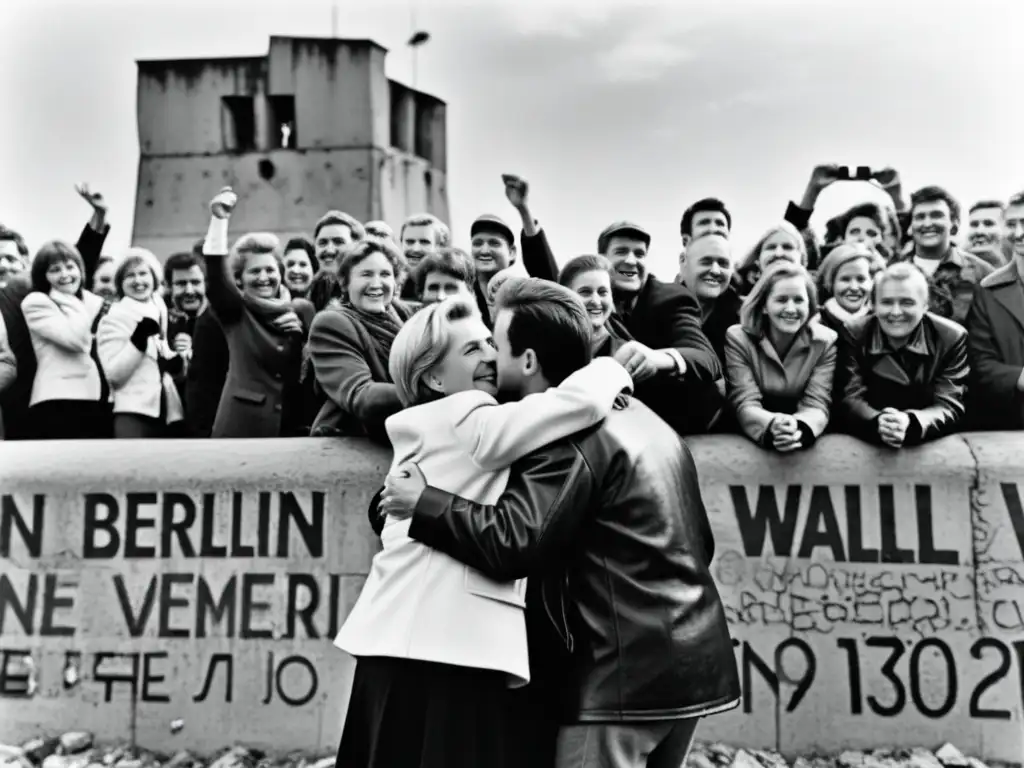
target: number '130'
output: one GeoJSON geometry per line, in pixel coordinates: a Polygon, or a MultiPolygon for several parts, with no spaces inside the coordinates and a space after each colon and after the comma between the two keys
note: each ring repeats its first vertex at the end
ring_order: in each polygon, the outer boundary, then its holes
{"type": "MultiPolygon", "coordinates": [[[[916,709],[927,717],[937,719],[948,715],[955,707],[959,690],[956,662],[950,647],[940,638],[927,638],[913,645],[909,658],[909,695],[916,709]],[[921,656],[928,649],[935,650],[945,665],[945,692],[941,702],[934,706],[925,700],[921,688],[921,656]]],[[[884,701],[872,694],[864,695],[862,690],[861,657],[856,639],[844,638],[837,640],[837,646],[846,653],[849,675],[850,708],[853,715],[864,714],[864,702],[874,714],[884,717],[893,717],[901,713],[907,704],[908,687],[897,674],[896,667],[906,651],[905,641],[894,637],[869,637],[864,642],[865,647],[889,651],[879,671],[892,688],[892,695],[884,697],[884,701]]],[[[978,719],[1009,720],[1012,714],[1009,710],[989,708],[982,706],[982,698],[990,689],[1006,677],[1011,667],[1011,648],[1017,660],[1021,691],[1024,698],[1024,641],[1015,641],[1011,646],[995,638],[982,638],[973,643],[969,652],[975,661],[994,656],[998,662],[976,685],[969,699],[969,716],[978,719]]]]}

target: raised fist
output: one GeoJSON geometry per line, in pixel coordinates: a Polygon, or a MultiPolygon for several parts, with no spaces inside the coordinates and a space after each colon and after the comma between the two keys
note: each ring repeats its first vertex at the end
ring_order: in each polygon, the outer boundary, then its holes
{"type": "Polygon", "coordinates": [[[503,174],[502,179],[505,185],[505,193],[507,198],[513,207],[519,209],[525,206],[528,201],[528,194],[529,188],[526,180],[516,175],[508,174],[503,174]]]}
{"type": "Polygon", "coordinates": [[[229,218],[233,210],[237,203],[237,196],[233,191],[231,187],[223,187],[213,199],[210,204],[211,213],[215,218],[222,219],[229,218]]]}

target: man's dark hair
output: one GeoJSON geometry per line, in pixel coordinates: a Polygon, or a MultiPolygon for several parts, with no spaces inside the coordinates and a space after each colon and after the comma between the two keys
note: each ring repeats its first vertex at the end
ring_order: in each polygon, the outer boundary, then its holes
{"type": "Polygon", "coordinates": [[[680,224],[680,234],[684,236],[693,235],[692,230],[693,220],[696,214],[700,212],[719,212],[725,215],[728,229],[731,231],[732,221],[731,215],[724,202],[717,198],[709,197],[697,201],[685,210],[682,216],[680,224]]]}
{"type": "Polygon", "coordinates": [[[0,224],[0,241],[11,241],[15,243],[18,251],[22,258],[27,260],[29,253],[28,247],[23,238],[19,233],[0,224]]]}
{"type": "Polygon", "coordinates": [[[432,273],[440,273],[464,282],[468,286],[472,286],[475,281],[475,268],[473,260],[464,250],[453,247],[446,247],[435,253],[428,256],[417,266],[414,277],[416,284],[417,295],[422,297],[427,276],[432,273]]]}
{"type": "Polygon", "coordinates": [[[910,214],[913,215],[914,209],[919,205],[927,203],[945,202],[949,208],[952,222],[955,228],[959,225],[961,212],[960,206],[948,191],[938,186],[932,185],[923,187],[911,194],[910,201],[910,214]]]}
{"type": "Polygon", "coordinates": [[[991,199],[986,200],[981,200],[975,203],[969,208],[968,213],[969,215],[975,211],[980,209],[997,208],[1001,211],[1004,211],[1006,206],[1002,201],[991,199]]]}
{"type": "Polygon", "coordinates": [[[1007,203],[1007,207],[1013,206],[1024,205],[1024,190],[1011,196],[1007,203]]]}
{"type": "Polygon", "coordinates": [[[172,276],[174,271],[186,271],[195,266],[199,267],[203,273],[205,278],[206,273],[205,264],[205,260],[201,258],[197,258],[194,252],[181,252],[175,253],[168,257],[163,267],[164,277],[164,284],[169,287],[172,282],[172,276]]]}
{"type": "Polygon", "coordinates": [[[508,334],[512,355],[518,357],[527,349],[533,349],[543,374],[549,383],[555,387],[571,374],[588,364],[592,357],[592,327],[582,300],[570,290],[555,283],[541,279],[512,277],[508,279],[498,292],[495,301],[496,309],[511,311],[508,334]]]}
{"type": "Polygon", "coordinates": [[[353,241],[359,241],[365,238],[365,231],[361,223],[354,217],[347,213],[335,210],[331,210],[324,214],[317,222],[314,228],[314,239],[319,236],[319,231],[324,227],[330,225],[341,225],[346,227],[350,230],[353,241]]]}

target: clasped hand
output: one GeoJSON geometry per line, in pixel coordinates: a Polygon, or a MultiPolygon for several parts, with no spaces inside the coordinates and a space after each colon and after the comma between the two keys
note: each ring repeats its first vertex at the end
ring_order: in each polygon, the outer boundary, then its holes
{"type": "Polygon", "coordinates": [[[417,465],[411,462],[404,462],[390,471],[385,480],[385,486],[380,497],[379,512],[400,520],[411,517],[420,497],[427,486],[426,479],[417,465]]]}

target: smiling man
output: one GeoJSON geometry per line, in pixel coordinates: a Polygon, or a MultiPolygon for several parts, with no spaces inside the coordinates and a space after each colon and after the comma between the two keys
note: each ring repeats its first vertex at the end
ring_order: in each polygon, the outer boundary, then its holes
{"type": "Polygon", "coordinates": [[[910,215],[910,229],[913,247],[895,258],[894,262],[911,262],[921,270],[929,280],[930,311],[963,325],[973,297],[976,285],[994,270],[992,266],[978,257],[953,245],[952,237],[957,234],[960,223],[960,207],[954,198],[943,188],[929,185],[911,194],[910,215]]]}
{"type": "Polygon", "coordinates": [[[330,210],[316,224],[314,230],[314,238],[315,256],[321,270],[336,272],[344,251],[351,243],[361,240],[365,237],[365,229],[352,215],[336,210],[330,210]]]}
{"type": "Polygon", "coordinates": [[[408,271],[399,298],[406,300],[421,300],[421,295],[418,291],[418,267],[428,257],[437,253],[439,249],[447,247],[450,242],[450,231],[447,225],[432,214],[423,213],[410,216],[403,224],[400,231],[399,239],[408,271]]]}
{"type": "Polygon", "coordinates": [[[997,268],[1003,266],[1009,260],[1011,253],[1005,238],[1004,207],[1002,202],[995,200],[981,200],[971,206],[968,212],[967,231],[967,250],[997,268]]]}
{"type": "Polygon", "coordinates": [[[6,285],[11,277],[27,269],[29,261],[29,254],[27,246],[20,234],[0,225],[0,288],[6,285]]]}
{"type": "Polygon", "coordinates": [[[680,272],[678,282],[692,292],[700,305],[703,331],[723,366],[726,329],[739,322],[739,312],[742,300],[732,283],[735,267],[731,244],[723,234],[709,233],[695,238],[679,259],[680,272]]]}
{"type": "Polygon", "coordinates": [[[485,214],[477,218],[471,226],[471,253],[476,273],[474,291],[481,314],[490,327],[492,313],[491,308],[492,300],[488,290],[488,283],[493,276],[515,262],[517,253],[514,234],[510,227],[497,215],[485,214]]]}
{"type": "Polygon", "coordinates": [[[722,392],[715,382],[723,375],[718,357],[701,328],[702,320],[700,305],[692,292],[682,285],[662,282],[648,272],[646,259],[651,239],[649,233],[637,224],[623,221],[610,225],[598,237],[597,249],[611,264],[612,288],[616,311],[608,321],[611,332],[621,338],[630,339],[615,355],[637,381],[637,397],[646,403],[681,434],[703,433],[716,421],[723,403],[722,392]]]}
{"type": "Polygon", "coordinates": [[[1011,198],[1005,210],[1004,223],[1007,241],[1013,251],[1010,262],[983,280],[978,289],[967,318],[968,346],[971,374],[969,415],[972,421],[971,428],[1010,430],[1024,430],[1024,191],[1011,198]]]}
{"type": "Polygon", "coordinates": [[[896,448],[923,443],[949,434],[957,428],[965,414],[965,391],[969,372],[965,330],[956,323],[928,311],[930,288],[922,271],[910,263],[898,263],[888,267],[875,278],[874,313],[846,324],[849,341],[844,391],[839,410],[850,432],[862,439],[896,448]]]}

